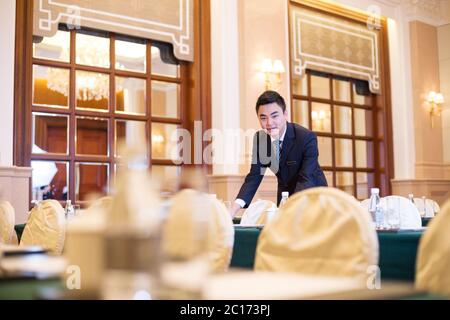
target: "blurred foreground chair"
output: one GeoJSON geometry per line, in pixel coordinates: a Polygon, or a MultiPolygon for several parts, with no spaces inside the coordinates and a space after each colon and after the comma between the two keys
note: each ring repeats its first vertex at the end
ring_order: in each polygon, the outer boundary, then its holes
{"type": "Polygon", "coordinates": [[[0,243],[9,244],[18,244],[17,235],[14,228],[15,224],[15,211],[11,204],[7,201],[0,201],[0,243]]]}
{"type": "Polygon", "coordinates": [[[258,199],[258,200],[250,205],[244,212],[241,219],[240,224],[245,225],[253,225],[266,224],[268,219],[267,210],[276,210],[277,208],[276,204],[271,201],[258,199]]]}
{"type": "Polygon", "coordinates": [[[66,223],[64,209],[57,200],[45,200],[40,202],[30,211],[26,225],[21,238],[20,245],[35,245],[40,246],[54,254],[61,254],[63,249],[65,237],[66,223]]]}
{"type": "Polygon", "coordinates": [[[407,198],[399,196],[388,196],[383,198],[382,197],[383,207],[388,209],[392,209],[399,212],[400,218],[400,229],[420,229],[422,226],[422,222],[420,214],[415,205],[407,198]]]}
{"type": "Polygon", "coordinates": [[[378,239],[370,215],[355,198],[340,190],[331,188],[312,188],[293,195],[274,218],[262,231],[258,241],[255,263],[255,269],[259,270],[283,272],[296,272],[313,275],[366,278],[370,267],[378,265],[378,239]]]}
{"type": "Polygon", "coordinates": [[[450,201],[447,201],[440,212],[430,223],[421,239],[419,246],[416,267],[416,287],[420,290],[425,290],[432,293],[450,297],[450,275],[449,271],[450,261],[450,234],[448,230],[450,223],[450,201]]]}
{"type": "Polygon", "coordinates": [[[172,199],[172,203],[167,215],[163,230],[163,245],[164,251],[172,256],[183,258],[195,255],[197,250],[207,250],[208,254],[211,271],[218,272],[226,271],[229,267],[231,260],[234,238],[234,230],[231,218],[224,204],[218,200],[210,196],[191,189],[186,189],[177,193],[172,199]],[[207,248],[201,248],[206,244],[207,248]]]}

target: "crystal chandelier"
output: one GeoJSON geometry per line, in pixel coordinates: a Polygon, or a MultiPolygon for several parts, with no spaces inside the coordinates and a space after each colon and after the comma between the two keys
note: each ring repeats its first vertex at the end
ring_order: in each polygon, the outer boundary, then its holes
{"type": "MultiPolygon", "coordinates": [[[[97,101],[109,98],[109,75],[94,72],[76,71],[76,99],[84,101],[94,100],[97,101]]],[[[97,42],[94,47],[93,42],[81,37],[77,39],[77,45],[76,49],[77,55],[77,64],[105,67],[109,68],[109,48],[105,42],[97,42]]],[[[48,89],[53,90],[67,96],[69,91],[69,81],[67,81],[67,73],[66,69],[54,68],[47,68],[47,85],[48,89]]],[[[61,61],[68,61],[70,53],[67,49],[62,49],[60,56],[61,61]]],[[[119,91],[123,90],[123,82],[120,78],[116,78],[116,90],[119,91]]]]}

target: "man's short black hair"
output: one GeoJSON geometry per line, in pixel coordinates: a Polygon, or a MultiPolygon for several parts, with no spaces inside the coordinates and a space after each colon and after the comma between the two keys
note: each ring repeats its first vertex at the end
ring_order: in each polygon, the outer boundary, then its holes
{"type": "Polygon", "coordinates": [[[278,92],[269,90],[261,94],[258,99],[256,103],[256,110],[257,114],[260,106],[272,103],[275,103],[279,105],[284,113],[286,109],[286,105],[284,99],[278,92]]]}

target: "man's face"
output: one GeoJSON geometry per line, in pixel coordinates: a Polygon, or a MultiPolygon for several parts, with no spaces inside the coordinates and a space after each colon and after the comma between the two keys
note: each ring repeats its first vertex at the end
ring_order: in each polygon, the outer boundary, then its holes
{"type": "Polygon", "coordinates": [[[279,138],[284,131],[286,127],[287,119],[287,111],[283,112],[282,108],[278,104],[274,103],[269,103],[271,104],[261,105],[259,108],[257,115],[261,126],[264,131],[269,135],[274,138],[279,138]]]}

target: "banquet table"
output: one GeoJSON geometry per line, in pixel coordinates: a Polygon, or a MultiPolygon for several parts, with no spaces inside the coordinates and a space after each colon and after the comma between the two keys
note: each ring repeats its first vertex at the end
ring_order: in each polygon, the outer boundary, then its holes
{"type": "MultiPolygon", "coordinates": [[[[377,232],[380,250],[379,263],[382,279],[397,280],[414,281],[415,275],[415,266],[418,247],[423,231],[402,231],[400,232],[377,232]]],[[[235,240],[231,264],[231,267],[242,268],[253,268],[257,243],[261,231],[261,227],[241,227],[235,224],[235,240]]]]}

